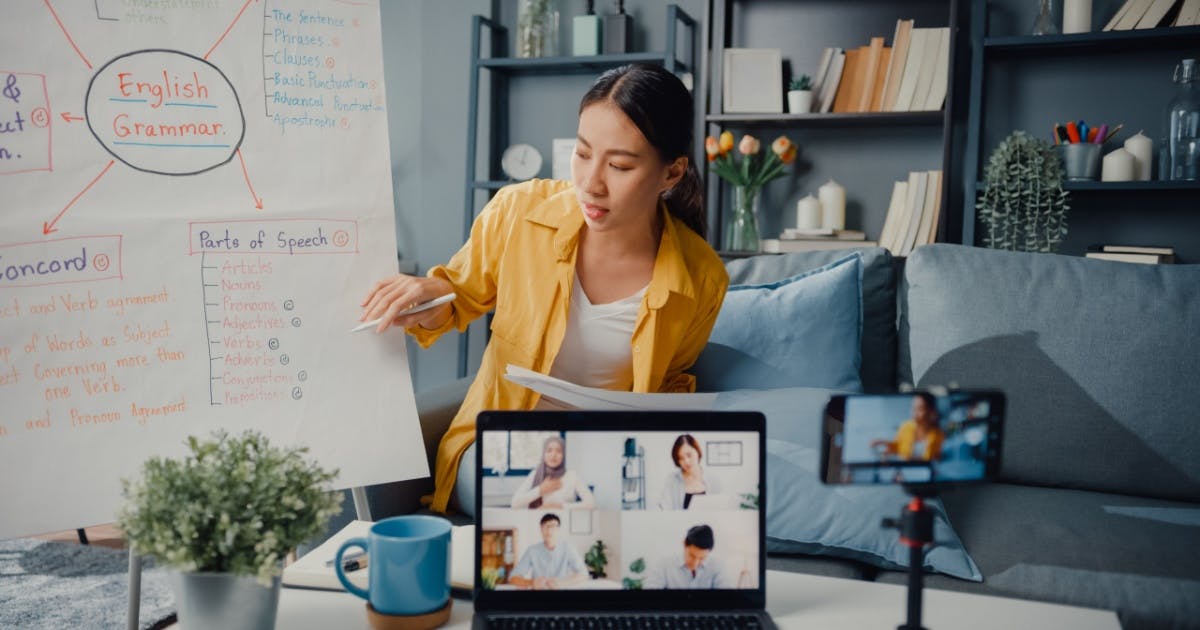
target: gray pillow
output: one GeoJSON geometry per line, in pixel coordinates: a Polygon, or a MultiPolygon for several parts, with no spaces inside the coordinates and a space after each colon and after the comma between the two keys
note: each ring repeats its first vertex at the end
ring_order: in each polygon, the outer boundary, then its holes
{"type": "MultiPolygon", "coordinates": [[[[887,392],[896,390],[896,283],[892,257],[885,248],[852,248],[862,253],[862,299],[861,362],[860,373],[863,389],[867,392],[887,392]]],[[[726,265],[731,285],[752,285],[774,283],[822,267],[845,257],[849,251],[839,250],[791,253],[780,255],[762,255],[729,261],[726,265]]]]}
{"type": "MultiPolygon", "coordinates": [[[[886,517],[898,517],[908,498],[898,486],[826,486],[817,478],[820,459],[820,429],[825,403],[838,391],[815,388],[785,388],[768,390],[736,390],[717,394],[716,409],[761,411],[767,417],[767,547],[770,552],[826,555],[856,560],[886,569],[903,569],[908,567],[909,549],[899,542],[899,531],[882,529],[881,520],[886,517]]],[[[940,502],[934,501],[936,546],[926,553],[925,569],[972,581],[982,581],[982,575],[952,528],[940,502]]]]}
{"type": "Polygon", "coordinates": [[[1015,482],[1194,501],[1200,496],[1200,434],[1195,427],[1200,401],[1200,265],[1140,265],[1057,255],[1018,253],[948,245],[920,247],[907,259],[902,305],[900,360],[901,377],[923,386],[955,382],[962,387],[996,387],[1009,394],[1001,477],[1015,482]]]}

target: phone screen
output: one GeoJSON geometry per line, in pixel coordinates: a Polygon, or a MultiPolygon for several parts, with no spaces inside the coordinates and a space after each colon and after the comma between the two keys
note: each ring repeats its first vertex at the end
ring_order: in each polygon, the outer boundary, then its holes
{"type": "Polygon", "coordinates": [[[979,481],[993,478],[999,471],[1005,398],[999,391],[955,391],[941,396],[923,392],[890,395],[849,395],[833,397],[827,405],[822,430],[822,481],[832,484],[914,484],[979,481]]]}

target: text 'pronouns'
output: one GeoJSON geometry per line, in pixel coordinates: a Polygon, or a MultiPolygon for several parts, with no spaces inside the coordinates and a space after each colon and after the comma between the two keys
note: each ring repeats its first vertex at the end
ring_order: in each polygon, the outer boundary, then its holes
{"type": "Polygon", "coordinates": [[[217,221],[189,223],[189,254],[205,253],[222,254],[280,254],[284,255],[319,254],[354,254],[358,252],[358,230],[356,221],[332,219],[278,219],[272,220],[217,221]]]}

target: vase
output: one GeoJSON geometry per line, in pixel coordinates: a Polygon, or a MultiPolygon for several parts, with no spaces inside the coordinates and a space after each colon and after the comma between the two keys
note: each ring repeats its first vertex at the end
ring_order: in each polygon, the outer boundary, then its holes
{"type": "Polygon", "coordinates": [[[552,56],[557,54],[558,13],[552,9],[550,0],[521,0],[518,9],[518,25],[516,33],[516,56],[522,58],[532,58],[552,56]]]}
{"type": "Polygon", "coordinates": [[[1049,35],[1058,34],[1059,30],[1054,19],[1051,0],[1039,0],[1038,12],[1033,26],[1032,35],[1049,35]]]}
{"type": "Polygon", "coordinates": [[[730,215],[726,223],[722,248],[728,251],[741,251],[758,252],[760,247],[759,234],[757,225],[760,191],[757,187],[737,185],[733,187],[732,204],[730,210],[730,215]]]}
{"type": "Polygon", "coordinates": [[[811,90],[791,90],[787,91],[788,109],[789,113],[798,114],[810,113],[812,107],[813,93],[811,90]]]}
{"type": "Polygon", "coordinates": [[[274,628],[280,590],[280,578],[275,576],[269,586],[258,582],[256,577],[210,572],[172,572],[171,585],[175,598],[180,624],[187,628],[221,628],[225,630],[269,630],[274,628]]]}

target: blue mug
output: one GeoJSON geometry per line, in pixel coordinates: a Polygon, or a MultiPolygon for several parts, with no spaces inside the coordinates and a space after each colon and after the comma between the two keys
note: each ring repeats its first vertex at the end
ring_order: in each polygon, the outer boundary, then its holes
{"type": "Polygon", "coordinates": [[[376,612],[389,615],[420,615],[436,611],[444,607],[450,596],[451,525],[447,519],[429,516],[410,515],[384,519],[377,522],[369,529],[368,536],[349,539],[341,545],[336,554],[335,567],[338,578],[347,591],[368,601],[376,612]],[[347,550],[355,547],[362,548],[367,552],[368,589],[359,588],[345,577],[343,556],[347,550]]]}

